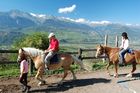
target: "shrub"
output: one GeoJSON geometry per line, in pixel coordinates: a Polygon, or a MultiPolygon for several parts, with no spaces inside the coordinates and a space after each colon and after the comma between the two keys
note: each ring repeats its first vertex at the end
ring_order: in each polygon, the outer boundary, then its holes
{"type": "Polygon", "coordinates": [[[29,47],[33,47],[45,50],[47,47],[48,49],[49,43],[48,34],[43,33],[39,32],[36,32],[31,35],[28,35],[18,40],[14,43],[14,48],[29,47]]]}

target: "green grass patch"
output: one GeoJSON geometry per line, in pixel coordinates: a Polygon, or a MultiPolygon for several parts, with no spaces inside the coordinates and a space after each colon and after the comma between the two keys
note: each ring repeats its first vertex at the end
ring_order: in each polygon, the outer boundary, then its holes
{"type": "Polygon", "coordinates": [[[9,64],[11,65],[6,64],[8,65],[0,65],[0,77],[5,77],[14,76],[18,76],[20,74],[20,70],[17,64],[11,64],[13,65],[9,64]]]}
{"type": "Polygon", "coordinates": [[[97,70],[104,69],[106,68],[107,62],[95,62],[94,64],[93,62],[92,69],[93,71],[97,70]]]}

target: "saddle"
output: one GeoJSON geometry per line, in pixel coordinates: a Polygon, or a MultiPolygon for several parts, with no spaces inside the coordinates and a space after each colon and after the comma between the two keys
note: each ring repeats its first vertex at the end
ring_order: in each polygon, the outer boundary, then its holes
{"type": "Polygon", "coordinates": [[[127,53],[132,54],[134,54],[134,50],[130,48],[131,49],[128,49],[127,53]]]}
{"type": "Polygon", "coordinates": [[[59,54],[55,54],[50,60],[50,64],[55,64],[59,63],[59,54]]]}

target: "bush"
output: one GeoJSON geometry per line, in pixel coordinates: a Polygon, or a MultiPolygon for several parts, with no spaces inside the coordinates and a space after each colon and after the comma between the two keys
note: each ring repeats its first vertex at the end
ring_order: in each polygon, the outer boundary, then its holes
{"type": "Polygon", "coordinates": [[[29,47],[33,47],[45,50],[47,47],[48,49],[49,43],[48,34],[43,33],[39,32],[36,32],[31,35],[28,35],[18,40],[14,43],[14,48],[29,47]]]}

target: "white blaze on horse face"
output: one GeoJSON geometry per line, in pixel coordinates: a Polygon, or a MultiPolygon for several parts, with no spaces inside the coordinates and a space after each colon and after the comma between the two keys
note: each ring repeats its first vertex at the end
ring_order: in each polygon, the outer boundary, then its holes
{"type": "Polygon", "coordinates": [[[18,53],[18,56],[17,61],[19,62],[21,58],[21,52],[22,54],[21,48],[18,53]]]}
{"type": "Polygon", "coordinates": [[[100,48],[97,48],[96,54],[95,57],[97,58],[99,56],[99,52],[100,48]]]}

